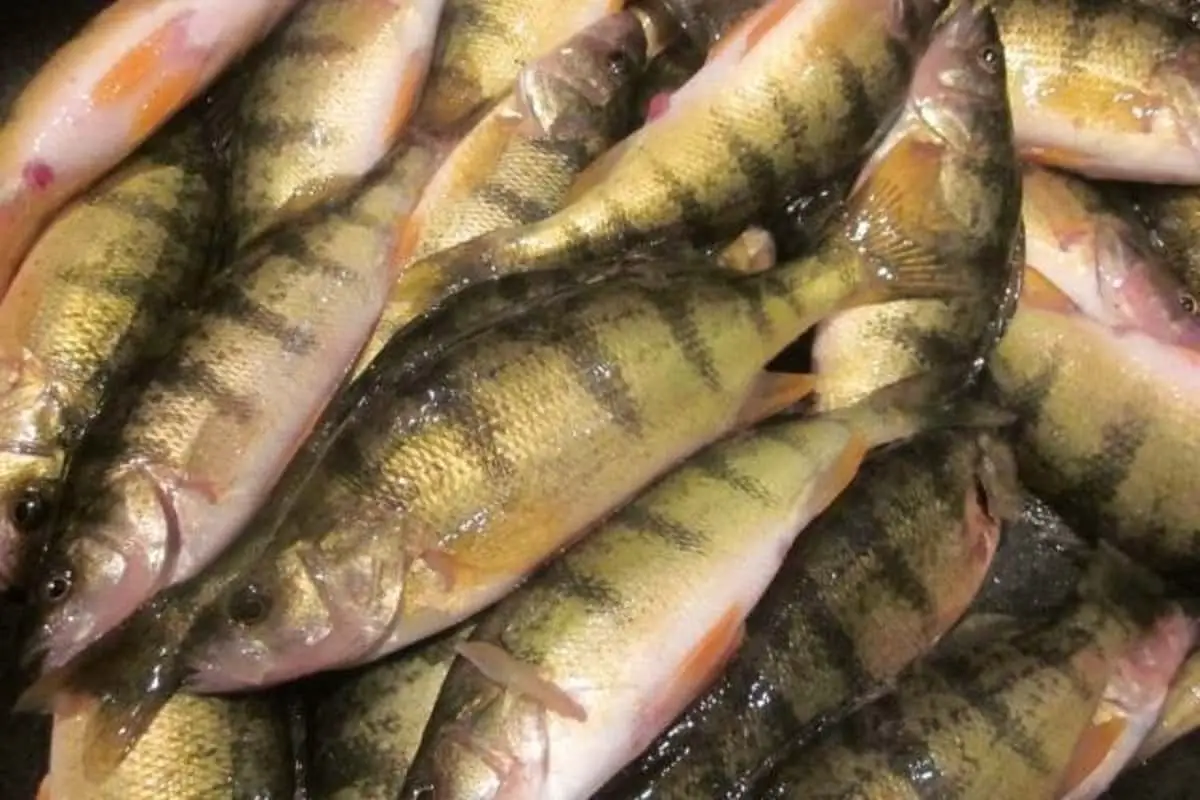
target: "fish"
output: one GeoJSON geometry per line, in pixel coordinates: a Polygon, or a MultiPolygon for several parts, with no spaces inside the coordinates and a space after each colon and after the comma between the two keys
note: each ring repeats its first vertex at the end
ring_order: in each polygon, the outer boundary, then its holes
{"type": "MultiPolygon", "coordinates": [[[[657,4],[678,24],[693,49],[707,53],[719,46],[726,37],[737,35],[737,27],[768,3],[770,0],[657,0],[657,4]]],[[[648,7],[655,5],[647,2],[648,7]]]]}
{"type": "Polygon", "coordinates": [[[310,761],[308,788],[310,800],[360,800],[398,797],[446,676],[457,655],[456,646],[468,638],[474,626],[468,623],[385,660],[351,672],[334,675],[323,683],[309,719],[308,734],[310,761]]]}
{"type": "Polygon", "coordinates": [[[1200,652],[1189,657],[1172,679],[1170,687],[1162,706],[1162,711],[1156,723],[1141,744],[1134,759],[1139,762],[1151,759],[1175,742],[1200,727],[1200,652]]]}
{"type": "Polygon", "coordinates": [[[798,752],[757,783],[755,796],[766,799],[867,797],[891,800],[937,796],[957,800],[1058,797],[1064,774],[1113,673],[1158,651],[1176,651],[1179,636],[1188,623],[1178,608],[1139,597],[1122,602],[1118,589],[1089,588],[1094,593],[1061,618],[1040,621],[1016,633],[945,652],[915,666],[898,680],[894,694],[858,712],[812,748],[798,752]]]}
{"type": "Polygon", "coordinates": [[[291,9],[296,0],[119,0],[99,13],[76,37],[59,49],[23,89],[0,132],[0,289],[2,293],[36,237],[66,203],[116,165],[262,37],[291,9]]]}
{"type": "Polygon", "coordinates": [[[718,245],[739,235],[758,216],[815,187],[854,161],[888,125],[902,99],[944,0],[772,1],[740,25],[694,77],[673,96],[668,110],[606,153],[578,178],[564,209],[539,222],[482,236],[422,259],[405,270],[407,316],[435,306],[464,286],[502,274],[585,263],[619,256],[626,251],[681,239],[702,246],[718,245]]]}
{"type": "Polygon", "coordinates": [[[706,52],[698,48],[687,38],[679,38],[650,62],[642,79],[638,85],[638,95],[635,105],[640,113],[639,123],[644,125],[660,115],[669,107],[670,97],[698,72],[705,60],[706,52]]]}
{"type": "Polygon", "coordinates": [[[1200,733],[1193,733],[1149,761],[1130,768],[1123,772],[1104,796],[1104,800],[1140,800],[1147,797],[1154,797],[1160,800],[1189,800],[1200,777],[1200,763],[1195,758],[1195,747],[1200,741],[1200,733]]]}
{"type": "Polygon", "coordinates": [[[455,148],[421,195],[422,199],[405,225],[393,259],[398,276],[381,319],[359,360],[360,371],[374,357],[393,334],[412,320],[407,294],[406,268],[415,260],[497,229],[532,222],[551,214],[560,206],[578,172],[631,129],[634,122],[633,92],[648,55],[647,25],[633,10],[602,17],[520,71],[515,90],[490,111],[455,148]]]}
{"type": "Polygon", "coordinates": [[[980,283],[978,296],[902,301],[847,310],[824,321],[817,329],[812,352],[814,371],[822,377],[815,408],[827,410],[850,405],[885,385],[919,374],[938,374],[949,387],[969,385],[978,377],[1016,307],[1024,258],[1021,216],[1022,188],[1007,97],[1005,63],[975,59],[976,52],[1003,54],[995,28],[964,24],[944,37],[949,46],[929,54],[920,62],[902,115],[871,159],[886,157],[896,201],[925,207],[925,226],[915,229],[909,247],[953,262],[978,261],[990,279],[980,283]],[[924,165],[930,159],[941,159],[944,172],[928,171],[924,165]],[[939,96],[940,102],[932,108],[925,98],[939,96]]]}
{"type": "Polygon", "coordinates": [[[1145,181],[1155,183],[1190,184],[1200,180],[1200,118],[1194,111],[1200,91],[1196,66],[1200,61],[1200,30],[1134,2],[1078,0],[989,0],[998,20],[1010,68],[1009,91],[1017,143],[1024,158],[1049,166],[1059,167],[1094,178],[1145,181]]]}
{"type": "Polygon", "coordinates": [[[765,760],[830,717],[874,698],[910,662],[926,653],[959,619],[983,583],[998,542],[1002,520],[1012,517],[1017,488],[1008,448],[994,432],[950,430],[930,433],[867,459],[854,482],[800,537],[760,602],[747,619],[744,641],[717,681],[650,745],[644,756],[609,783],[599,797],[747,798],[751,780],[765,760]]]}
{"type": "Polygon", "coordinates": [[[387,256],[395,235],[391,222],[429,176],[432,159],[419,149],[403,152],[343,206],[317,211],[304,225],[287,228],[244,254],[214,281],[180,341],[148,371],[143,384],[128,392],[127,408],[99,420],[81,444],[52,514],[49,549],[38,571],[36,628],[27,651],[30,658],[43,655],[43,669],[53,671],[163,588],[194,575],[231,541],[267,493],[345,376],[382,307],[389,282],[387,256]]]}
{"type": "Polygon", "coordinates": [[[1200,417],[1200,372],[1195,349],[1169,344],[1136,328],[1116,329],[1086,315],[1050,281],[1027,266],[1018,309],[989,363],[989,377],[998,402],[1019,415],[1013,433],[1022,478],[1080,534],[1112,543],[1184,587],[1196,587],[1196,568],[1200,554],[1200,502],[1190,478],[1200,467],[1200,431],[1194,422],[1200,417]]]}
{"type": "Polygon", "coordinates": [[[1060,800],[1093,800],[1101,795],[1137,753],[1164,710],[1170,684],[1196,639],[1196,627],[1182,614],[1161,619],[1152,631],[1126,655],[1116,662],[1089,725],[1077,743],[1060,782],[1059,794],[1060,800]]]}
{"type": "MultiPolygon", "coordinates": [[[[947,266],[907,248],[909,224],[924,225],[924,211],[914,219],[867,177],[821,251],[754,276],[736,276],[685,260],[598,282],[461,341],[404,388],[364,396],[353,422],[340,431],[277,537],[294,543],[253,570],[223,601],[223,619],[205,654],[195,658],[193,683],[200,691],[224,691],[279,682],[332,667],[370,660],[444,629],[497,600],[546,559],[679,460],[726,433],[782,409],[811,391],[808,378],[763,372],[764,365],[823,316],[851,305],[890,297],[962,293],[983,279],[975,262],[947,266]]],[[[372,363],[382,371],[389,354],[407,359],[394,338],[372,363]]]]}
{"type": "Polygon", "coordinates": [[[164,798],[193,798],[197,800],[232,800],[251,797],[263,800],[292,800],[294,788],[292,745],[285,708],[278,697],[269,694],[232,698],[200,697],[181,693],[170,701],[125,763],[101,784],[90,782],[80,768],[85,720],[73,715],[55,719],[51,750],[51,766],[39,792],[38,800],[160,800],[164,798]]]}
{"type": "Polygon", "coordinates": [[[4,373],[0,401],[0,588],[25,583],[67,461],[107,399],[123,385],[137,363],[179,331],[173,319],[213,273],[214,238],[219,208],[219,173],[208,150],[201,121],[191,115],[168,125],[120,168],[64,209],[29,253],[15,282],[0,303],[0,366],[4,373]]]}
{"type": "Polygon", "coordinates": [[[420,97],[435,47],[435,39],[445,0],[315,0],[305,3],[256,50],[261,55],[250,69],[237,112],[237,135],[233,137],[230,203],[240,247],[269,229],[355,187],[387,154],[400,137],[420,97]]]}
{"type": "Polygon", "coordinates": [[[523,65],[554,48],[583,28],[608,14],[622,10],[623,0],[444,0],[442,31],[421,99],[413,113],[411,125],[431,135],[446,135],[470,126],[487,107],[510,91],[514,79],[523,65]]]}
{"type": "Polygon", "coordinates": [[[1200,244],[1196,232],[1200,227],[1200,191],[1187,187],[1140,185],[1126,188],[1151,233],[1153,242],[1165,253],[1167,264],[1186,287],[1191,296],[1183,301],[1186,310],[1193,314],[1200,314],[1200,244]]]}
{"type": "Polygon", "coordinates": [[[469,641],[458,645],[459,658],[451,668],[401,797],[492,798],[589,798],[715,679],[740,642],[745,618],[769,584],[794,539],[850,484],[868,450],[908,437],[936,423],[938,414],[926,414],[924,392],[906,383],[898,392],[880,392],[847,412],[774,421],[700,451],[602,524],[598,529],[482,617],[469,641]]]}
{"type": "Polygon", "coordinates": [[[1170,344],[1193,348],[1200,346],[1200,316],[1188,309],[1190,294],[1153,246],[1150,233],[1135,217],[1107,199],[1103,193],[1080,178],[1030,165],[1026,170],[1023,214],[1028,234],[1026,262],[1061,290],[1085,315],[1118,329],[1133,328],[1170,344]]]}
{"type": "Polygon", "coordinates": [[[1200,4],[1193,0],[1136,0],[1137,3],[1160,13],[1168,15],[1187,22],[1191,27],[1200,29],[1200,4]]]}

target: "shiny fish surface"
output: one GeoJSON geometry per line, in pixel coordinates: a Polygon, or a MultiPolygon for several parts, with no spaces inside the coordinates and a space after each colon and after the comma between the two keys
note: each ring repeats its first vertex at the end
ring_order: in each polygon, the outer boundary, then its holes
{"type": "Polygon", "coordinates": [[[396,213],[415,202],[415,191],[428,177],[429,160],[416,151],[397,157],[353,202],[322,212],[303,227],[286,229],[241,256],[211,289],[180,343],[151,371],[146,383],[129,397],[130,408],[86,440],[65,486],[39,591],[39,630],[32,647],[46,650],[46,667],[58,667],[159,590],[193,575],[225,547],[261,501],[346,373],[382,306],[388,284],[387,259],[396,213]]]}
{"type": "Polygon", "coordinates": [[[985,510],[1004,508],[1017,491],[1007,446],[988,433],[948,431],[928,435],[867,460],[855,481],[799,539],[764,596],[747,620],[745,641],[717,682],[648,748],[645,756],[611,781],[601,797],[674,798],[747,798],[751,779],[762,763],[828,715],[876,696],[910,661],[924,654],[957,621],[982,584],[997,543],[1000,521],[985,510]]]}
{"type": "Polygon", "coordinates": [[[400,135],[420,95],[432,55],[444,0],[311,0],[300,7],[261,47],[261,61],[254,67],[241,100],[234,143],[231,200],[238,242],[242,245],[275,224],[354,187],[384,156],[400,135]]]}
{"type": "Polygon", "coordinates": [[[702,450],[612,517],[543,572],[483,615],[470,641],[458,648],[463,657],[452,666],[402,797],[488,798],[499,797],[586,798],[634,756],[714,679],[741,639],[744,618],[771,580],[793,539],[850,483],[867,449],[909,435],[930,423],[933,416],[894,407],[886,397],[838,415],[771,423],[702,450]]]}
{"type": "Polygon", "coordinates": [[[52,57],[25,88],[0,131],[0,291],[7,287],[20,261],[42,229],[67,201],[101,177],[215,78],[219,72],[261,38],[296,2],[289,0],[117,0],[52,57]]]}
{"type": "Polygon", "coordinates": [[[1091,319],[1045,279],[1027,267],[1020,306],[990,363],[990,373],[1004,404],[1019,414],[1015,433],[1022,476],[1081,534],[1105,539],[1186,586],[1196,587],[1196,566],[1200,557],[1200,496],[1194,490],[1194,477],[1200,467],[1200,363],[1194,349],[1168,344],[1135,328],[1114,329],[1091,319]]]}
{"type": "Polygon", "coordinates": [[[173,336],[180,306],[208,277],[218,204],[217,175],[202,136],[202,125],[189,118],[164,130],[116,172],[67,208],[52,224],[26,258],[18,278],[0,303],[0,361],[6,374],[0,394],[0,505],[0,588],[11,585],[46,524],[66,460],[105,401],[127,377],[135,361],[173,336]]]}
{"type": "Polygon", "coordinates": [[[575,177],[597,156],[630,130],[634,121],[633,90],[645,66],[648,40],[638,16],[629,11],[603,18],[579,32],[550,53],[528,64],[518,76],[515,91],[496,106],[456,147],[423,192],[422,200],[405,224],[394,258],[400,273],[378,326],[360,359],[360,369],[374,357],[394,332],[412,321],[405,268],[414,260],[497,229],[533,222],[559,209],[575,177]]]}
{"type": "Polygon", "coordinates": [[[1176,187],[1142,185],[1132,190],[1132,195],[1153,235],[1166,254],[1169,264],[1191,293],[1192,301],[1190,305],[1192,313],[1200,313],[1200,189],[1176,187]]]}
{"type": "Polygon", "coordinates": [[[206,698],[180,694],[169,703],[120,769],[99,784],[87,779],[81,768],[82,726],[77,718],[56,719],[51,748],[51,767],[39,794],[39,800],[204,800],[293,800],[293,758],[285,706],[273,695],[238,698],[206,698]]]}
{"type": "Polygon", "coordinates": [[[707,245],[738,235],[755,216],[767,213],[794,195],[851,165],[890,117],[907,88],[917,58],[924,50],[941,1],[823,0],[799,3],[794,0],[773,0],[729,37],[719,52],[672,99],[669,110],[599,159],[579,180],[586,184],[560,212],[536,224],[484,236],[419,261],[408,270],[405,315],[419,313],[465,285],[498,274],[566,266],[617,256],[630,248],[676,238],[707,245]]]}

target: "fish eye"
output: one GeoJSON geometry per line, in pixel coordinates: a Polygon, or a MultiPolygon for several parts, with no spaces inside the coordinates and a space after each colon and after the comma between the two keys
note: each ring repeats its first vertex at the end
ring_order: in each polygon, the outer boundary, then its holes
{"type": "Polygon", "coordinates": [[[995,74],[1000,67],[1002,59],[1002,54],[999,48],[995,46],[990,45],[981,49],[978,54],[978,63],[990,74],[995,74]]]}
{"type": "Polygon", "coordinates": [[[251,627],[261,623],[269,616],[272,606],[271,600],[265,589],[258,584],[252,583],[237,590],[232,596],[229,602],[227,611],[229,619],[236,624],[245,627],[251,627]]]}
{"type": "Polygon", "coordinates": [[[1200,311],[1200,304],[1195,296],[1188,292],[1181,292],[1179,298],[1180,305],[1184,312],[1189,315],[1197,315],[1200,311]]]}
{"type": "Polygon", "coordinates": [[[14,500],[9,510],[9,517],[13,525],[19,530],[26,533],[32,533],[41,528],[48,520],[50,512],[50,501],[46,494],[40,487],[30,486],[21,491],[14,500]]]}
{"type": "Polygon", "coordinates": [[[44,581],[41,586],[41,599],[48,604],[58,604],[67,598],[73,588],[73,575],[68,569],[53,574],[44,581]]]}

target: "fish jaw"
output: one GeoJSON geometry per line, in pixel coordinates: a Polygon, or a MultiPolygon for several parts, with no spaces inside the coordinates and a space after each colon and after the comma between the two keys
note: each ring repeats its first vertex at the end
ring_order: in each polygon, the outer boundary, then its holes
{"type": "Polygon", "coordinates": [[[0,133],[0,226],[6,246],[0,252],[0,285],[4,285],[41,228],[65,201],[85,188],[154,132],[169,117],[212,81],[225,66],[254,42],[290,8],[296,0],[217,0],[163,0],[149,4],[140,0],[124,0],[99,15],[82,34],[57,53],[48,65],[34,78],[14,106],[11,122],[0,133]]]}
{"type": "Polygon", "coordinates": [[[1154,727],[1166,698],[1170,683],[1196,639],[1195,625],[1182,614],[1177,612],[1160,619],[1148,633],[1135,642],[1114,665],[1102,698],[1089,727],[1078,743],[1066,772],[1060,796],[1061,800],[1093,800],[1101,795],[1135,754],[1142,742],[1154,727]]]}

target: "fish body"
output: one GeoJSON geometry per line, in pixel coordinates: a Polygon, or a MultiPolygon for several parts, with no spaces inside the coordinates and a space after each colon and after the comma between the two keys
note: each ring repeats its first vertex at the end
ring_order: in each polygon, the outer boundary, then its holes
{"type": "Polygon", "coordinates": [[[1077,0],[989,0],[999,22],[1009,66],[1009,87],[1015,128],[1021,153],[1031,160],[1098,178],[1189,184],[1200,180],[1200,119],[1195,110],[1200,91],[1200,30],[1134,2],[1077,0]]]}
{"type": "Polygon", "coordinates": [[[1200,467],[1200,364],[1193,349],[1167,343],[1135,328],[1116,329],[1090,318],[1044,278],[1027,267],[1020,306],[990,362],[990,375],[1005,405],[1019,414],[1014,434],[1023,478],[1080,534],[1102,537],[1186,586],[1196,586],[1196,568],[1200,554],[1200,502],[1192,478],[1200,467]]]}
{"type": "Polygon", "coordinates": [[[402,796],[587,798],[654,738],[715,676],[738,645],[744,619],[768,584],[796,535],[849,484],[868,448],[911,434],[928,422],[919,414],[868,404],[840,416],[772,422],[699,452],[609,519],[547,569],[483,615],[470,641],[458,647],[462,657],[451,669],[402,796]]]}
{"type": "Polygon", "coordinates": [[[1022,191],[1006,89],[1006,69],[995,27],[961,24],[937,38],[919,64],[905,109],[872,159],[885,158],[895,202],[923,207],[924,226],[915,229],[909,245],[931,260],[944,260],[947,264],[974,261],[987,266],[989,280],[980,284],[976,296],[902,301],[850,309],[829,319],[819,326],[813,348],[814,369],[821,377],[817,407],[831,409],[854,403],[881,387],[920,373],[935,373],[957,389],[978,376],[1016,306],[1023,256],[1020,214],[1022,191]],[[928,170],[924,165],[934,158],[941,160],[941,171],[928,170]],[[994,65],[977,54],[997,53],[994,65]]]}
{"type": "Polygon", "coordinates": [[[1193,654],[1183,665],[1172,679],[1169,691],[1162,705],[1162,712],[1153,728],[1143,741],[1136,755],[1138,761],[1151,758],[1175,742],[1200,727],[1200,654],[1193,654]]]}
{"type": "Polygon", "coordinates": [[[396,214],[415,201],[415,189],[427,179],[431,160],[418,148],[401,154],[351,201],[313,216],[303,225],[286,229],[245,253],[214,282],[180,341],[150,372],[121,415],[112,415],[87,438],[66,482],[41,580],[39,630],[32,647],[46,650],[46,667],[59,666],[161,589],[192,576],[226,546],[263,499],[342,380],[381,310],[390,278],[387,262],[396,214]]]}
{"type": "Polygon", "coordinates": [[[98,179],[136,147],[273,27],[294,4],[296,0],[120,0],[98,14],[92,22],[52,57],[25,88],[0,131],[0,289],[6,288],[19,262],[42,229],[67,201],[98,179]]]}
{"type": "Polygon", "coordinates": [[[740,26],[737,34],[673,97],[669,109],[598,160],[579,180],[566,207],[541,222],[484,236],[424,259],[409,267],[409,302],[415,311],[434,305],[461,287],[497,274],[573,265],[618,256],[629,249],[678,239],[708,246],[736,236],[756,217],[782,205],[788,198],[829,178],[858,158],[901,101],[941,3],[937,0],[906,0],[900,4],[870,0],[803,2],[775,0],[740,26]]]}
{"type": "Polygon", "coordinates": [[[445,677],[457,655],[455,647],[469,636],[474,626],[468,624],[423,643],[388,660],[334,676],[321,688],[310,717],[308,737],[311,762],[307,796],[313,800],[365,800],[397,797],[422,739],[445,677]]]}
{"type": "Polygon", "coordinates": [[[89,780],[83,771],[81,751],[85,718],[71,717],[56,719],[52,738],[50,771],[38,795],[39,800],[163,800],[168,797],[192,800],[236,800],[241,797],[262,800],[290,800],[293,796],[293,756],[286,711],[279,698],[271,695],[236,698],[212,698],[181,694],[168,703],[143,739],[117,771],[99,783],[89,780]]]}
{"type": "Polygon", "coordinates": [[[1158,626],[1105,602],[1085,602],[1061,619],[946,653],[918,664],[899,680],[894,695],[862,710],[814,748],[798,752],[757,787],[756,798],[828,798],[869,797],[873,800],[906,800],[932,796],[961,800],[991,800],[1059,796],[1063,773],[1113,673],[1145,639],[1166,636],[1180,624],[1178,612],[1164,612],[1158,626]]]}
{"type": "Polygon", "coordinates": [[[1176,187],[1143,185],[1132,189],[1131,194],[1154,238],[1166,254],[1168,265],[1173,268],[1192,296],[1191,308],[1194,314],[1200,307],[1200,258],[1200,191],[1189,187],[1176,187]]]}
{"type": "Polygon", "coordinates": [[[317,0],[305,3],[259,48],[262,55],[250,75],[240,102],[231,176],[231,212],[236,222],[238,243],[243,245],[283,219],[293,217],[323,201],[352,189],[387,153],[400,136],[420,96],[432,56],[444,0],[317,0]]]}
{"type": "Polygon", "coordinates": [[[165,129],[119,169],[64,210],[28,254],[16,280],[0,304],[0,363],[5,374],[0,400],[0,505],[0,588],[16,581],[34,536],[44,531],[66,461],[100,408],[129,375],[135,362],[174,336],[182,303],[187,303],[208,277],[218,208],[218,178],[198,121],[189,118],[165,129]]]}
{"type": "Polygon", "coordinates": [[[604,789],[603,797],[744,798],[760,765],[828,715],[875,697],[909,662],[925,653],[956,622],[982,584],[999,536],[999,522],[982,510],[1015,488],[1010,478],[995,482],[1010,454],[990,433],[950,431],[929,434],[867,460],[854,483],[805,531],[786,558],[776,578],[746,622],[745,641],[717,681],[626,770],[604,789]],[[989,494],[978,490],[981,481],[989,487],[989,494]]]}
{"type": "Polygon", "coordinates": [[[521,70],[514,91],[495,106],[454,149],[429,184],[406,226],[394,257],[398,274],[387,306],[368,346],[360,358],[360,369],[376,355],[393,333],[413,320],[413,309],[406,300],[410,284],[404,271],[414,260],[494,230],[536,221],[559,209],[576,175],[631,128],[634,119],[633,90],[647,60],[647,37],[640,18],[630,10],[601,18],[521,70]]]}
{"type": "Polygon", "coordinates": [[[1200,316],[1188,308],[1190,294],[1154,246],[1150,233],[1130,211],[1110,201],[1089,183],[1061,172],[1030,166],[1025,171],[1025,198],[1022,210],[1027,232],[1026,262],[1061,290],[1084,314],[1114,328],[1134,328],[1169,343],[1192,348],[1200,347],[1200,316]]]}

